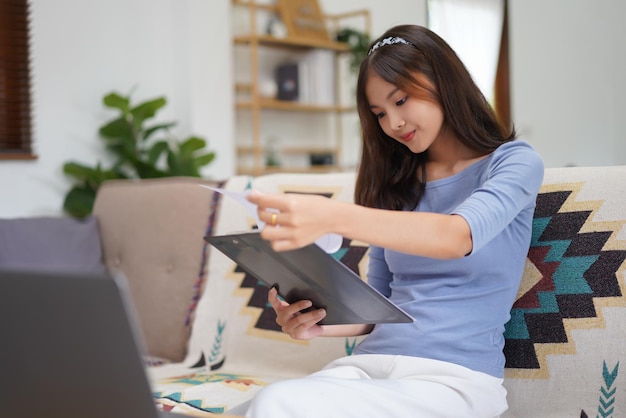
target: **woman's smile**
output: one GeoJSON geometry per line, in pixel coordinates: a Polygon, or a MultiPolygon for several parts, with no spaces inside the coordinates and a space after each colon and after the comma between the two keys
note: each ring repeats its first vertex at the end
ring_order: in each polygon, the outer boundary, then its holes
{"type": "Polygon", "coordinates": [[[407,143],[411,141],[414,138],[415,134],[415,130],[413,130],[405,134],[400,137],[403,142],[407,143]]]}

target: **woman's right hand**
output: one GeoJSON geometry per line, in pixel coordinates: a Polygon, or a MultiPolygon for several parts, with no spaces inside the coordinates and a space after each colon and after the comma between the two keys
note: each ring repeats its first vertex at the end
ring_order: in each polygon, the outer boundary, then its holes
{"type": "Polygon", "coordinates": [[[317,323],[327,315],[325,309],[317,309],[306,312],[301,312],[311,307],[311,301],[305,300],[300,301],[290,304],[278,298],[277,289],[272,287],[268,293],[268,300],[276,313],[276,323],[280,326],[282,330],[292,338],[298,340],[309,340],[322,334],[324,328],[317,323]]]}

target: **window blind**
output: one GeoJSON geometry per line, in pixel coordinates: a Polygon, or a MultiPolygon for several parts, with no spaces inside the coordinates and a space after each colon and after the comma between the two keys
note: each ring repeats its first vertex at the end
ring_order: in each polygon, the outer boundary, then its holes
{"type": "Polygon", "coordinates": [[[33,154],[31,136],[31,104],[30,81],[29,44],[29,7],[28,0],[0,0],[0,159],[27,159],[34,158],[33,154]]]}

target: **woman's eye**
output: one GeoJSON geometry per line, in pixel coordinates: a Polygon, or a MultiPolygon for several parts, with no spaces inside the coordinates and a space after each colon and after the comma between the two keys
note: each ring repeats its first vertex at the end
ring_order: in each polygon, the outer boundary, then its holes
{"type": "Polygon", "coordinates": [[[385,113],[383,112],[379,112],[381,113],[375,113],[374,116],[376,119],[380,119],[385,116],[385,113]]]}
{"type": "Polygon", "coordinates": [[[402,98],[396,102],[396,105],[399,106],[403,105],[407,100],[407,96],[406,96],[402,98]]]}

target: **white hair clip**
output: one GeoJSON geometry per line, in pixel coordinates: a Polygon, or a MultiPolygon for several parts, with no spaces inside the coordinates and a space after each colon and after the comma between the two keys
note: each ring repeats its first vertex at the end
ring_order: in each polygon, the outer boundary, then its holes
{"type": "Polygon", "coordinates": [[[374,44],[371,48],[368,53],[368,56],[372,54],[374,51],[383,46],[388,45],[399,44],[403,44],[412,46],[413,44],[404,39],[400,37],[389,37],[381,40],[374,44]]]}

